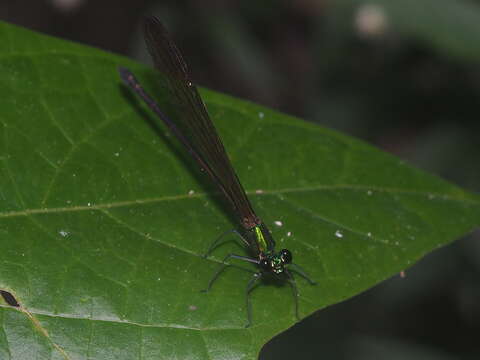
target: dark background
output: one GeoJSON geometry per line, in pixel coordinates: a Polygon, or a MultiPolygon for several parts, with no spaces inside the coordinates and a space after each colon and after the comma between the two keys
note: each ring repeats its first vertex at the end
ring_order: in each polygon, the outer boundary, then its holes
{"type": "MultiPolygon", "coordinates": [[[[473,191],[479,191],[480,122],[478,117],[480,101],[480,1],[468,0],[330,0],[262,1],[228,0],[153,1],[111,0],[3,0],[0,4],[0,19],[48,34],[91,45],[148,62],[139,30],[142,14],[156,14],[167,26],[187,59],[196,82],[212,89],[257,102],[363,139],[416,165],[473,191]]],[[[480,359],[480,235],[479,231],[431,254],[405,273],[404,279],[398,276],[354,298],[318,312],[269,342],[261,352],[261,359],[480,359]]]]}

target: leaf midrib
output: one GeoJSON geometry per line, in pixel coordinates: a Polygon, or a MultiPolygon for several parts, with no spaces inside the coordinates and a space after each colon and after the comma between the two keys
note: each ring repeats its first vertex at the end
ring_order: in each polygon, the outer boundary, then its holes
{"type": "MultiPolygon", "coordinates": [[[[474,205],[480,205],[480,201],[472,198],[460,197],[439,193],[409,190],[398,188],[379,187],[363,185],[338,184],[336,185],[323,185],[308,187],[288,188],[273,190],[263,190],[259,194],[257,190],[253,191],[246,191],[247,195],[252,196],[274,195],[329,190],[337,190],[341,189],[346,190],[369,191],[367,190],[396,194],[406,194],[422,196],[432,199],[468,203],[474,205]]],[[[213,194],[207,193],[196,193],[192,195],[188,194],[174,195],[140,199],[97,204],[75,206],[35,208],[15,211],[0,212],[0,218],[27,216],[37,214],[59,213],[68,212],[85,211],[106,209],[124,207],[169,201],[182,200],[196,198],[202,198],[213,194]]]]}

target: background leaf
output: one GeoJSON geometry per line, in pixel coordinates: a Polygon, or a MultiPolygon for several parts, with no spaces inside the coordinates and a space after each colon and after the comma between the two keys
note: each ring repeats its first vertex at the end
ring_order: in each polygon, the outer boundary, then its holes
{"type": "Polygon", "coordinates": [[[361,1],[366,4],[376,4],[384,13],[390,26],[402,34],[418,39],[453,58],[462,59],[469,61],[478,61],[480,57],[480,47],[477,40],[480,33],[480,10],[477,2],[459,0],[455,1],[447,0],[424,0],[420,1],[410,0],[399,2],[385,0],[361,1]]]}
{"type": "MultiPolygon", "coordinates": [[[[169,95],[161,88],[152,84],[154,72],[120,57],[2,24],[0,28],[2,47],[0,61],[0,173],[0,289],[12,292],[21,307],[0,306],[0,356],[13,359],[52,358],[85,359],[186,358],[254,358],[266,340],[295,323],[291,290],[286,286],[261,286],[253,292],[254,326],[245,330],[244,288],[251,274],[234,268],[223,274],[209,294],[200,294],[226,252],[239,250],[233,243],[220,248],[209,261],[200,256],[218,234],[235,226],[211,189],[176,142],[149,122],[155,120],[120,83],[116,69],[120,64],[131,68],[165,104],[169,95]]],[[[352,296],[409,266],[424,254],[468,232],[480,223],[479,197],[414,168],[362,142],[250,103],[208,91],[201,91],[243,183],[259,215],[271,227],[278,244],[292,249],[296,262],[305,267],[319,285],[311,286],[299,278],[301,316],[352,296]]]]}

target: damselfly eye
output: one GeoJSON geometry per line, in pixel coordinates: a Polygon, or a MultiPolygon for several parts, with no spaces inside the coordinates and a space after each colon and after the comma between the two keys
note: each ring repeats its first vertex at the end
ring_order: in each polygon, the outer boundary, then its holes
{"type": "Polygon", "coordinates": [[[283,249],[280,251],[280,255],[282,259],[283,263],[287,264],[291,263],[292,259],[292,255],[290,251],[287,249],[283,249]]]}
{"type": "Polygon", "coordinates": [[[264,259],[260,261],[259,265],[261,269],[266,271],[270,270],[270,261],[266,260],[268,259],[264,259]]]}

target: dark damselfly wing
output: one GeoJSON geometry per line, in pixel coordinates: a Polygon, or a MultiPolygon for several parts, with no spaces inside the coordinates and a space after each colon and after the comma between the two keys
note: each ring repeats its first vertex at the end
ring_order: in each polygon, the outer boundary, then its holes
{"type": "Polygon", "coordinates": [[[169,117],[160,117],[183,144],[197,161],[202,169],[209,175],[225,196],[238,217],[241,224],[244,228],[249,229],[261,223],[260,219],[256,216],[241,184],[233,168],[223,145],[211,120],[196,87],[193,83],[188,72],[187,66],[181,54],[165,28],[156,17],[147,17],[144,22],[144,34],[147,47],[153,59],[156,68],[167,78],[167,82],[172,95],[172,103],[176,110],[174,123],[169,117]]]}

